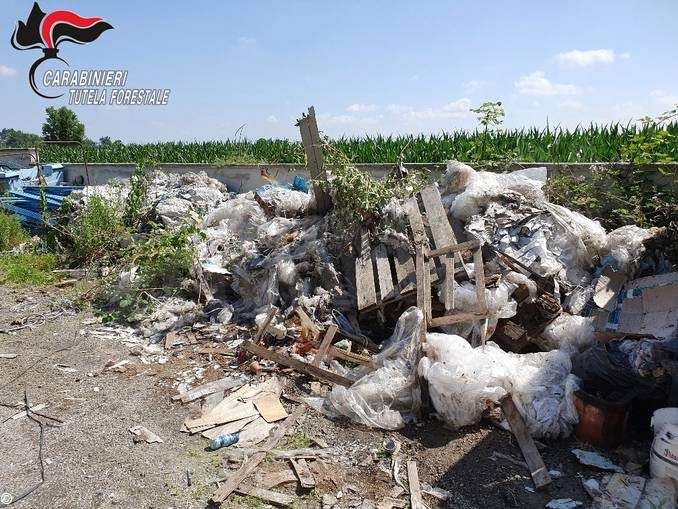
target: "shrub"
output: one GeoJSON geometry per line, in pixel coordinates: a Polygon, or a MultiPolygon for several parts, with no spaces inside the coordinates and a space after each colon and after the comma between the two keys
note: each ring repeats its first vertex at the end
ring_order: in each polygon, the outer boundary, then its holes
{"type": "Polygon", "coordinates": [[[52,272],[55,268],[57,264],[57,256],[51,253],[19,253],[21,254],[0,256],[0,284],[11,284],[23,286],[38,285],[44,285],[52,282],[56,279],[52,272]]]}
{"type": "Polygon", "coordinates": [[[26,241],[29,237],[27,233],[23,228],[18,217],[12,215],[0,210],[0,252],[9,250],[26,241]]]}
{"type": "Polygon", "coordinates": [[[105,198],[98,195],[91,196],[87,203],[75,219],[70,227],[70,232],[73,256],[80,261],[92,261],[97,258],[108,258],[113,254],[118,252],[121,244],[129,235],[122,218],[122,212],[115,202],[110,202],[105,198]]]}

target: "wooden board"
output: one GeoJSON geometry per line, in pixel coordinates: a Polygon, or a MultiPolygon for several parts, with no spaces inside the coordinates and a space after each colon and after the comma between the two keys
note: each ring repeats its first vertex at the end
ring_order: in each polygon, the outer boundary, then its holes
{"type": "Polygon", "coordinates": [[[257,481],[257,485],[263,486],[264,488],[269,489],[287,483],[297,483],[298,479],[294,471],[287,467],[285,470],[258,475],[257,481]]]}
{"type": "Polygon", "coordinates": [[[200,436],[211,440],[222,434],[232,434],[240,432],[246,425],[259,418],[258,414],[249,417],[235,421],[203,431],[200,436]]]}
{"type": "Polygon", "coordinates": [[[234,491],[239,494],[252,496],[270,503],[277,506],[284,507],[291,507],[296,498],[290,495],[285,494],[258,487],[244,485],[236,488],[234,491]]]}
{"type": "Polygon", "coordinates": [[[211,394],[228,389],[241,386],[245,383],[243,379],[239,378],[224,378],[216,381],[207,383],[183,393],[172,397],[174,401],[180,400],[184,403],[187,403],[211,394]]]}
{"type": "Polygon", "coordinates": [[[371,255],[369,233],[365,228],[361,233],[361,250],[360,255],[356,260],[355,268],[356,270],[356,282],[358,309],[360,311],[369,307],[377,304],[376,290],[375,286],[373,264],[371,255]]]}
{"type": "Polygon", "coordinates": [[[238,442],[232,447],[237,448],[244,448],[253,447],[269,437],[270,433],[274,429],[276,425],[265,421],[262,417],[256,417],[253,421],[247,424],[240,432],[240,437],[238,442]]]}
{"type": "Polygon", "coordinates": [[[212,497],[212,501],[217,504],[220,504],[229,497],[231,493],[241,486],[244,480],[255,471],[261,462],[266,458],[267,452],[277,446],[288,430],[296,423],[306,410],[305,405],[299,405],[294,411],[289,418],[282,423],[267,441],[264,447],[264,451],[256,453],[252,456],[241,466],[239,470],[229,477],[223,485],[219,487],[212,497]]]}
{"type": "Polygon", "coordinates": [[[259,413],[251,402],[245,403],[240,403],[233,401],[229,401],[230,405],[221,405],[225,402],[222,402],[204,416],[196,419],[188,420],[184,423],[191,430],[198,428],[198,431],[201,431],[208,426],[212,427],[217,425],[239,420],[258,415],[259,413]]]}
{"type": "Polygon", "coordinates": [[[409,460],[411,461],[407,461],[407,470],[410,495],[410,503],[411,509],[423,509],[426,507],[423,502],[417,467],[416,461],[409,460]]]}
{"type": "Polygon", "coordinates": [[[302,115],[302,118],[297,121],[306,157],[306,164],[312,180],[314,193],[316,200],[316,206],[318,213],[322,215],[331,208],[331,199],[328,193],[315,183],[318,182],[326,182],[326,174],[324,168],[324,156],[314,108],[312,105],[308,110],[308,114],[302,115]]]}
{"type": "MultiPolygon", "coordinates": [[[[430,248],[430,245],[427,236],[422,216],[416,198],[413,197],[406,201],[404,208],[408,217],[413,236],[415,247],[415,252],[417,247],[421,247],[425,257],[430,248]]],[[[428,270],[431,274],[431,282],[435,282],[438,280],[438,276],[435,265],[432,261],[427,261],[428,270]]]]}
{"type": "Polygon", "coordinates": [[[379,284],[379,292],[381,301],[383,302],[394,299],[397,295],[395,291],[387,249],[384,244],[379,244],[375,249],[373,253],[375,266],[377,270],[377,276],[379,284]]]}
{"type": "Polygon", "coordinates": [[[328,328],[317,352],[313,359],[312,363],[310,363],[314,366],[319,367],[321,362],[324,360],[332,343],[332,341],[338,329],[337,325],[331,324],[328,328]]]}
{"type": "Polygon", "coordinates": [[[291,368],[299,372],[333,383],[348,387],[353,385],[353,381],[333,372],[321,369],[312,365],[254,344],[248,341],[243,341],[242,347],[259,357],[271,360],[277,363],[291,368]]]}
{"type": "Polygon", "coordinates": [[[468,321],[486,320],[487,316],[486,314],[482,314],[470,312],[460,312],[433,318],[430,320],[429,327],[439,327],[447,325],[451,325],[468,321]]]}
{"type": "Polygon", "coordinates": [[[266,332],[272,321],[277,314],[279,310],[275,305],[269,311],[267,316],[260,329],[257,333],[255,337],[255,343],[259,343],[264,336],[265,336],[266,332]]]}
{"type": "Polygon", "coordinates": [[[416,286],[416,280],[415,263],[410,253],[404,249],[401,248],[396,250],[393,256],[397,280],[397,288],[401,295],[415,290],[416,286]]]}
{"type": "Polygon", "coordinates": [[[311,489],[315,487],[316,483],[313,475],[309,469],[305,459],[303,458],[299,458],[297,459],[290,459],[290,462],[297,476],[302,487],[306,489],[311,489]]]}
{"type": "Polygon", "coordinates": [[[267,393],[254,401],[254,404],[259,413],[266,422],[270,423],[285,419],[288,415],[281,403],[279,397],[271,393],[267,393]]]}
{"type": "Polygon", "coordinates": [[[537,489],[541,489],[551,483],[551,478],[541,456],[538,451],[534,442],[528,431],[524,421],[510,395],[507,395],[501,402],[501,406],[503,413],[506,418],[515,437],[528,466],[534,483],[537,489]]]}

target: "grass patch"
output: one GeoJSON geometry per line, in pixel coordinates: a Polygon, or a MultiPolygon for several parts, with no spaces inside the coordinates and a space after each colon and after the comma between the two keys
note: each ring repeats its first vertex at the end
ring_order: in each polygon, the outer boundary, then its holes
{"type": "Polygon", "coordinates": [[[304,433],[296,433],[286,439],[285,447],[291,449],[297,449],[308,448],[312,446],[313,442],[311,438],[304,433]]]}
{"type": "Polygon", "coordinates": [[[0,210],[0,252],[10,250],[29,239],[28,233],[24,230],[18,217],[0,210]]]}
{"type": "Polygon", "coordinates": [[[127,238],[129,235],[122,218],[122,211],[109,200],[95,194],[89,200],[86,206],[73,222],[70,230],[73,256],[77,259],[83,261],[89,261],[106,256],[113,252],[117,252],[122,239],[127,238]]]}
{"type": "Polygon", "coordinates": [[[52,272],[56,267],[58,259],[56,255],[49,253],[22,253],[14,255],[8,255],[0,256],[0,284],[9,284],[21,286],[44,285],[54,282],[56,278],[52,272]]]}

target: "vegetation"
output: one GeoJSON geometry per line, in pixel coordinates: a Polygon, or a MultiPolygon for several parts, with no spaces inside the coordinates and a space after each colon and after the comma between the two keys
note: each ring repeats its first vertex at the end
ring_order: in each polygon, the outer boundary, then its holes
{"type": "Polygon", "coordinates": [[[14,248],[26,241],[29,237],[27,233],[23,228],[17,216],[9,214],[1,210],[0,211],[0,253],[14,248]]]}
{"type": "Polygon", "coordinates": [[[85,138],[85,125],[79,121],[75,112],[66,107],[57,108],[49,107],[46,110],[47,117],[45,122],[42,127],[42,132],[44,139],[52,141],[83,141],[85,138]]]}
{"type": "Polygon", "coordinates": [[[44,285],[54,282],[56,279],[52,272],[56,268],[57,262],[57,256],[52,253],[26,253],[11,254],[0,256],[0,284],[6,284],[22,286],[44,285]]]}
{"type": "Polygon", "coordinates": [[[33,148],[41,138],[39,135],[24,132],[19,130],[5,128],[0,131],[0,148],[33,148]]]}
{"type": "MultiPolygon", "coordinates": [[[[398,160],[400,154],[407,146],[406,161],[410,163],[440,162],[451,159],[474,161],[484,155],[488,158],[498,157],[529,162],[609,162],[622,161],[626,157],[622,149],[636,136],[645,134],[649,127],[642,125],[613,123],[608,125],[579,126],[573,130],[554,127],[498,130],[489,128],[472,131],[455,131],[429,135],[405,136],[371,136],[333,139],[332,144],[354,163],[393,163],[398,160]],[[488,154],[477,154],[482,143],[488,154]]],[[[161,163],[223,163],[228,162],[304,164],[304,151],[300,141],[261,139],[254,141],[243,139],[205,142],[175,142],[140,144],[116,143],[93,145],[87,149],[89,162],[130,163],[152,160],[161,163]]],[[[78,147],[47,146],[41,150],[41,159],[56,162],[79,162],[83,157],[78,147]]],[[[666,156],[673,161],[678,161],[678,144],[667,148],[666,156]]],[[[666,123],[663,129],[675,136],[678,132],[678,122],[666,123]]]]}

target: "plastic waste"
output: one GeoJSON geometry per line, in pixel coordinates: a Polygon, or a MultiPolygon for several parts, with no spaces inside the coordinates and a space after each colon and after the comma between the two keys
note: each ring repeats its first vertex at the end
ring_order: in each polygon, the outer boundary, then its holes
{"type": "Polygon", "coordinates": [[[210,450],[217,450],[221,448],[230,446],[238,442],[240,438],[240,433],[235,433],[233,434],[228,434],[220,435],[210,441],[210,450]]]}
{"type": "Polygon", "coordinates": [[[357,381],[349,388],[335,386],[329,396],[329,401],[336,412],[368,426],[392,430],[402,428],[405,423],[404,415],[415,410],[420,401],[420,389],[416,383],[416,372],[417,340],[423,320],[423,313],[417,308],[411,307],[402,314],[397,323],[394,332],[382,352],[371,358],[378,368],[370,373],[370,368],[363,366],[354,369],[346,376],[357,381]]]}
{"type": "Polygon", "coordinates": [[[257,193],[264,202],[273,207],[273,211],[277,215],[288,217],[302,214],[308,211],[311,203],[312,197],[309,193],[278,187],[271,187],[257,193]]]}
{"type": "Polygon", "coordinates": [[[221,206],[206,216],[203,222],[203,227],[216,227],[225,228],[233,234],[237,235],[242,240],[255,240],[258,235],[258,227],[267,221],[265,215],[259,204],[253,198],[251,192],[237,197],[226,202],[221,206]]]}
{"type": "Polygon", "coordinates": [[[651,421],[654,433],[654,439],[651,446],[650,463],[650,472],[653,478],[670,478],[678,480],[678,408],[667,407],[656,410],[653,414],[651,421]]]}
{"type": "Polygon", "coordinates": [[[651,425],[653,429],[655,436],[660,432],[665,424],[673,424],[678,426],[678,408],[672,407],[664,407],[666,408],[661,408],[654,411],[651,420],[651,425]]]}
{"type": "Polygon", "coordinates": [[[499,404],[502,398],[510,394],[526,422],[528,429],[532,435],[546,437],[564,437],[569,435],[578,418],[574,402],[574,391],[578,389],[576,378],[570,375],[571,362],[567,353],[557,350],[550,352],[526,354],[516,354],[504,351],[493,342],[489,342],[483,347],[474,348],[462,337],[451,335],[430,333],[424,346],[426,356],[419,362],[419,373],[428,380],[430,395],[437,412],[448,424],[455,428],[472,424],[479,421],[489,402],[499,404]]]}
{"type": "Polygon", "coordinates": [[[607,458],[596,452],[580,450],[581,449],[573,449],[572,452],[583,465],[593,466],[602,470],[613,471],[613,472],[624,473],[623,468],[617,465],[607,458]]]}
{"type": "Polygon", "coordinates": [[[581,501],[576,501],[570,498],[564,498],[562,499],[554,499],[548,502],[545,506],[546,509],[573,509],[584,505],[581,501]]]}
{"type": "Polygon", "coordinates": [[[572,315],[566,313],[562,313],[546,326],[540,337],[534,340],[542,349],[549,350],[560,349],[566,351],[571,354],[577,353],[593,345],[596,341],[594,334],[594,327],[592,319],[588,317],[572,315]]]}

